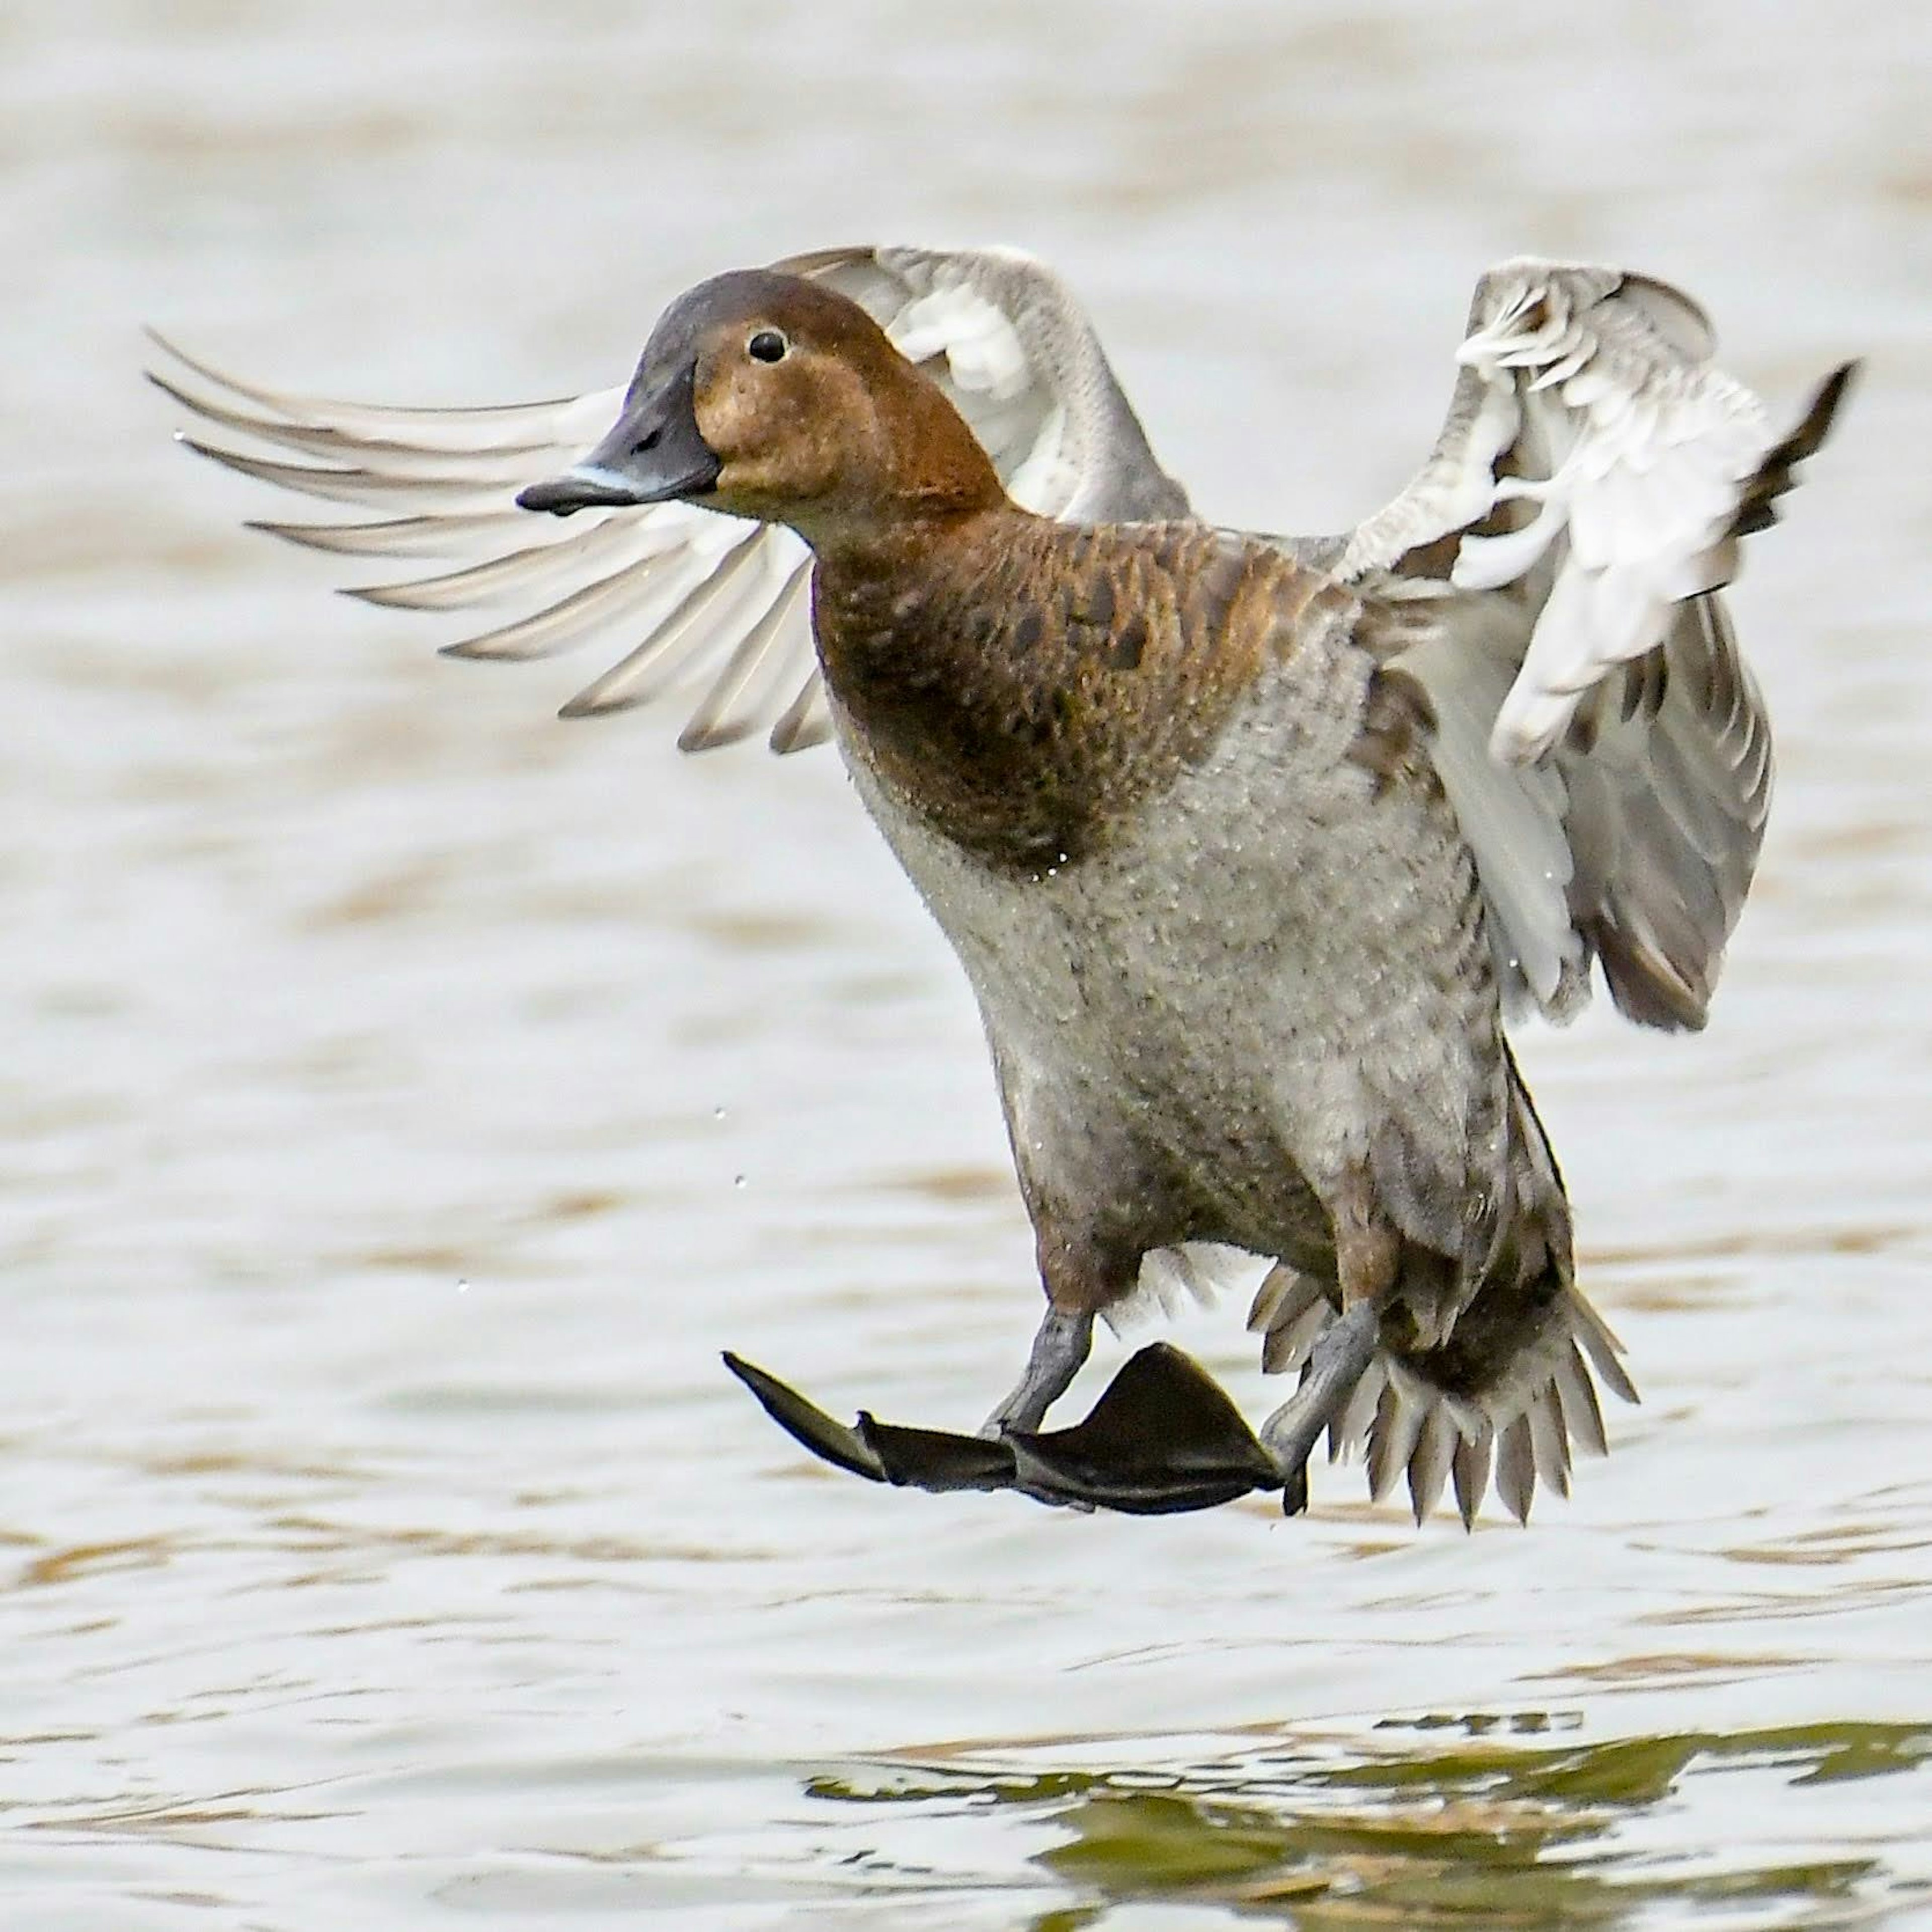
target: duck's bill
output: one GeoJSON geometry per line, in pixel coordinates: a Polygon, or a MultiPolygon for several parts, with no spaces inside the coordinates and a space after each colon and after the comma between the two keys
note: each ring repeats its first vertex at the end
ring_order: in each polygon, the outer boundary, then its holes
{"type": "Polygon", "coordinates": [[[664,500],[663,497],[640,492],[634,484],[586,461],[558,477],[526,487],[514,500],[520,508],[566,516],[586,508],[633,506],[664,500]]]}
{"type": "Polygon", "coordinates": [[[768,1372],[728,1352],[723,1359],[779,1426],[820,1459],[873,1481],[936,1492],[1011,1489],[1041,1502],[1148,1515],[1210,1508],[1252,1492],[1282,1490],[1284,1475],[1223,1391],[1195,1360],[1167,1343],[1144,1347],[1123,1366],[1085,1420],[1070,1429],[992,1438],[882,1423],[862,1411],[854,1426],[843,1425],[768,1372]]]}
{"type": "Polygon", "coordinates": [[[562,516],[587,508],[638,506],[673,500],[700,500],[715,488],[722,466],[698,429],[693,396],[694,367],[688,364],[662,385],[634,386],[617,422],[596,448],[561,476],[530,485],[515,499],[523,508],[562,516]]]}

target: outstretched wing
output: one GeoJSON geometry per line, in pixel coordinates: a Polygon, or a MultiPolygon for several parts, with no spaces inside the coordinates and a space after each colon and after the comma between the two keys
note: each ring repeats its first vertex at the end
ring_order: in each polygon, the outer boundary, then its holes
{"type": "Polygon", "coordinates": [[[1064,280],[1037,259],[1013,249],[933,250],[903,246],[830,250],[785,259],[774,267],[820,279],[868,309],[900,351],[940,386],[988,452],[1011,496],[1037,514],[1076,523],[1127,522],[1185,517],[1190,511],[1185,491],[1161,470],[1083,309],[1064,280]]]}
{"type": "Polygon", "coordinates": [[[1448,421],[1430,459],[1406,490],[1343,542],[1336,568],[1349,578],[1442,580],[1461,590],[1495,591],[1518,619],[1456,623],[1413,664],[1438,715],[1438,764],[1471,838],[1491,905],[1506,982],[1559,1018],[1586,994],[1590,958],[1600,958],[1617,1004],[1630,1018],[1664,1028],[1699,1027],[1757,860],[1772,784],[1770,732],[1761,700],[1714,591],[1736,573],[1740,538],[1772,523],[1795,465],[1822,442],[1851,374],[1842,368],[1820,388],[1795,431],[1780,440],[1756,397],[1714,366],[1710,325],[1690,299],[1663,283],[1612,268],[1522,260],[1496,268],[1478,283],[1448,421]]]}
{"type": "MultiPolygon", "coordinates": [[[[386,608],[491,614],[500,619],[444,647],[451,656],[508,659],[548,656],[598,639],[622,644],[620,659],[563,707],[571,717],[626,709],[675,692],[696,694],[679,744],[688,752],[730,743],[767,724],[772,750],[786,753],[823,740],[830,727],[809,633],[809,554],[791,532],[672,503],[549,520],[515,508],[518,490],[566,467],[602,435],[620,408],[622,388],[551,402],[479,410],[385,408],[293,394],[238,381],[155,338],[166,360],[151,380],[215,434],[182,439],[199,454],[262,482],[374,514],[351,522],[256,524],[287,541],[348,556],[438,566],[429,573],[355,589],[350,593],[386,608]],[[295,461],[250,453],[250,444],[293,453],[295,461]]],[[[853,248],[793,258],[776,266],[825,280],[867,308],[903,351],[944,386],[981,438],[1015,499],[1045,514],[1090,520],[1186,514],[1186,498],[1157,466],[1083,313],[1064,284],[1042,265],[1015,252],[853,248]]]]}

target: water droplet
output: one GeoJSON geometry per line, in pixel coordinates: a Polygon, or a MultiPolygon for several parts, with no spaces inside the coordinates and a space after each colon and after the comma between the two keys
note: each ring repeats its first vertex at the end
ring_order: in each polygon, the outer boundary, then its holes
{"type": "Polygon", "coordinates": [[[733,1184],[734,1189],[742,1190],[747,1186],[747,1178],[743,1173],[734,1176],[733,1184]]]}
{"type": "Polygon", "coordinates": [[[469,1291],[470,1283],[466,1278],[459,1278],[455,1285],[456,1292],[459,1294],[465,1294],[469,1291]]]}
{"type": "Polygon", "coordinates": [[[712,1117],[716,1120],[722,1121],[727,1118],[727,1110],[723,1106],[719,1106],[714,1108],[712,1117]]]}

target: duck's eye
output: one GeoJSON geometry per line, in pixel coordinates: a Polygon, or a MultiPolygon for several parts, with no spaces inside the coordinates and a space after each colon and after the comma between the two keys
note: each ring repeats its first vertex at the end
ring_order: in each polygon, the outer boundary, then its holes
{"type": "Polygon", "coordinates": [[[778,362],[787,353],[790,345],[784,334],[775,329],[765,328],[752,334],[747,344],[747,352],[754,359],[767,364],[778,362]]]}

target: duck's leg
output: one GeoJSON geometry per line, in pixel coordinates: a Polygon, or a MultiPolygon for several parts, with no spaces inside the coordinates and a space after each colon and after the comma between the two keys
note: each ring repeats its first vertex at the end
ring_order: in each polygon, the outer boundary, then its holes
{"type": "Polygon", "coordinates": [[[1064,1309],[1050,1303],[1034,1338],[1026,1367],[1018,1383],[988,1417],[980,1433],[997,1439],[1016,1431],[1037,1431],[1050,1406],[1066,1392],[1090,1353],[1094,1317],[1091,1310],[1064,1309]]]}
{"type": "Polygon", "coordinates": [[[1138,1277],[1142,1249],[1138,1240],[1107,1240],[1103,1230],[1083,1230],[1082,1240],[1061,1239],[1052,1217],[1035,1208],[1041,1272],[1050,1301],[1023,1378],[987,1425],[1016,1455],[1015,1486],[1042,1502],[1144,1514],[1204,1508],[1277,1482],[1274,1463],[1228,1397],[1198,1364],[1166,1343],[1144,1347],[1123,1366],[1085,1419],[1073,1426],[1041,1432],[1039,1425],[1051,1402],[1063,1393],[1090,1352],[1094,1316],[1131,1292],[1138,1277]]]}
{"type": "Polygon", "coordinates": [[[1298,1515],[1308,1507],[1306,1462],[1319,1437],[1346,1405],[1376,1351],[1379,1322],[1374,1304],[1362,1300],[1324,1331],[1314,1346],[1297,1394],[1268,1418],[1260,1430],[1260,1441],[1282,1477],[1284,1512],[1298,1515]]]}
{"type": "Polygon", "coordinates": [[[1139,1276],[1140,1252],[1138,1244],[1048,1195],[1036,1178],[1023,1172],[1023,1190],[1034,1230],[1036,1260],[1047,1306],[1034,1338],[1022,1377],[984,1423],[980,1434],[994,1438],[1039,1430],[1051,1406],[1064,1394],[1090,1354],[1095,1316],[1131,1293],[1139,1276]]]}
{"type": "Polygon", "coordinates": [[[1066,1238],[1048,1216],[1036,1215],[1041,1272],[1048,1301],[1020,1380],[976,1437],[886,1424],[862,1411],[855,1426],[841,1424],[767,1372],[730,1355],[727,1361],[779,1426],[823,1460],[874,1480],[930,1490],[1013,1488],[1041,1502],[1150,1514],[1209,1508],[1254,1490],[1280,1486],[1276,1463],[1214,1380],[1181,1352],[1162,1343],[1142,1348],[1122,1367],[1084,1420],[1069,1428],[1040,1431],[1049,1406],[1065,1392],[1090,1354],[1095,1316],[1131,1290],[1138,1274],[1139,1249],[1132,1243],[1066,1238]]]}
{"type": "MultiPolygon", "coordinates": [[[[853,1427],[842,1424],[768,1372],[728,1352],[725,1361],[780,1426],[821,1459],[873,1480],[932,1490],[1030,1486],[1020,1480],[1011,1437],[1030,1436],[1076,1376],[1090,1351],[1094,1312],[1131,1286],[1138,1258],[1123,1258],[1109,1269],[1090,1245],[1050,1234],[1043,1223],[1038,1232],[1039,1262],[1048,1300],[1021,1379],[975,1436],[885,1424],[863,1411],[853,1427]]],[[[1034,1490],[1040,1499],[1078,1503],[1083,1498],[1034,1490]]]]}
{"type": "Polygon", "coordinates": [[[1043,1432],[1040,1425],[1089,1357],[1095,1316],[1131,1292],[1138,1278],[1144,1231],[1078,1222],[1072,1231],[1034,1194],[1030,1198],[1048,1304],[1020,1380],[975,1437],[885,1424],[864,1411],[851,1428],[839,1424],[768,1373],[731,1356],[727,1361],[778,1424],[820,1458],[875,1481],[932,1490],[1012,1487],[1042,1502],[1146,1514],[1196,1510],[1282,1484],[1282,1458],[1264,1448],[1214,1379],[1183,1352],[1163,1343],[1143,1348],[1121,1368],[1084,1420],[1070,1427],[1043,1432]]]}
{"type": "Polygon", "coordinates": [[[1318,1439],[1346,1404],[1376,1353],[1379,1337],[1381,1307],[1398,1280],[1401,1254],[1400,1239],[1376,1211],[1368,1176],[1359,1168],[1348,1174],[1331,1210],[1343,1313],[1319,1337],[1312,1351],[1296,1394],[1265,1420],[1259,1438],[1282,1477],[1285,1513],[1299,1514],[1308,1507],[1306,1463],[1318,1439]]]}

